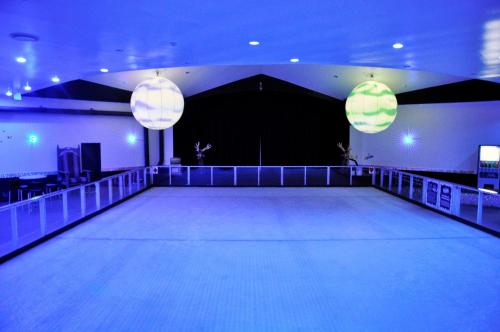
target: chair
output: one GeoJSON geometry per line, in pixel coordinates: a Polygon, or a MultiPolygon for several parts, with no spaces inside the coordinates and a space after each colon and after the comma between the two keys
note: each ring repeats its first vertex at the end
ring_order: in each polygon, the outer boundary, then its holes
{"type": "Polygon", "coordinates": [[[74,148],[72,147],[65,147],[61,148],[57,146],[58,174],[58,181],[68,188],[68,187],[90,182],[90,170],[81,170],[81,162],[80,158],[79,147],[74,148]]]}
{"type": "Polygon", "coordinates": [[[7,203],[10,204],[11,202],[11,181],[7,179],[0,179],[0,202],[5,201],[9,202],[7,203]]]}

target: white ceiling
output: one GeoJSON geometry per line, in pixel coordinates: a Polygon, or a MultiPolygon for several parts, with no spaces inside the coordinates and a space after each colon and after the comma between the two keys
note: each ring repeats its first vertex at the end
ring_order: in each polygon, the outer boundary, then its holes
{"type": "MultiPolygon", "coordinates": [[[[218,66],[190,67],[163,68],[158,70],[161,76],[168,78],[177,84],[186,97],[241,79],[259,74],[263,74],[284,80],[309,89],[340,99],[346,98],[355,85],[372,78],[388,85],[395,93],[399,93],[444,84],[461,81],[466,78],[454,76],[417,71],[395,69],[346,66],[286,64],[284,65],[218,66]]],[[[84,79],[97,83],[131,91],[142,81],[148,78],[156,76],[156,70],[140,70],[134,71],[102,74],[91,76],[84,79]]]]}
{"type": "MultiPolygon", "coordinates": [[[[291,57],[299,57],[301,64],[393,68],[436,73],[467,78],[482,78],[500,82],[500,0],[423,0],[413,1],[391,0],[326,0],[304,1],[266,0],[239,1],[229,0],[147,0],[141,1],[91,0],[1,0],[0,8],[0,91],[9,88],[19,89],[28,81],[35,90],[52,85],[50,77],[58,74],[62,82],[92,76],[98,73],[100,67],[106,67],[115,72],[156,68],[223,66],[233,65],[258,66],[288,64],[291,57]],[[26,32],[39,36],[40,40],[34,43],[13,40],[8,35],[14,32],[26,32]],[[24,64],[15,63],[16,56],[25,56],[28,61],[24,64]],[[394,42],[402,42],[406,46],[401,49],[392,49],[394,42]],[[255,48],[247,44],[251,40],[258,40],[262,43],[255,48]]],[[[329,91],[333,83],[323,83],[324,78],[313,81],[310,77],[317,67],[302,76],[293,69],[278,66],[267,68],[271,75],[314,86],[321,91],[329,91]]],[[[208,80],[214,84],[232,76],[245,76],[248,68],[239,68],[237,73],[229,73],[208,80]]],[[[332,94],[345,95],[345,87],[332,94]]],[[[414,80],[414,74],[407,74],[407,79],[414,80]]],[[[328,77],[327,73],[317,72],[321,77],[328,77]]],[[[416,77],[428,78],[427,74],[416,77]]]]}

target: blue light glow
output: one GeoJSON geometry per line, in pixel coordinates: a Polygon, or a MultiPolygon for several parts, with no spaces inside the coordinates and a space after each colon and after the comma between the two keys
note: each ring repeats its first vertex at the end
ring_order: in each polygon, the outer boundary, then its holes
{"type": "Polygon", "coordinates": [[[31,134],[29,134],[28,139],[28,143],[34,145],[39,143],[39,136],[33,133],[31,134]]]}
{"type": "Polygon", "coordinates": [[[404,145],[405,145],[409,146],[414,144],[414,139],[413,135],[409,134],[405,134],[407,135],[404,135],[402,140],[404,145]]]}
{"type": "Polygon", "coordinates": [[[136,135],[132,134],[130,134],[127,136],[127,140],[129,144],[135,144],[137,140],[137,139],[136,135]]]}
{"type": "Polygon", "coordinates": [[[13,99],[19,101],[23,100],[22,99],[22,97],[21,93],[17,92],[14,94],[14,95],[13,99]]]}

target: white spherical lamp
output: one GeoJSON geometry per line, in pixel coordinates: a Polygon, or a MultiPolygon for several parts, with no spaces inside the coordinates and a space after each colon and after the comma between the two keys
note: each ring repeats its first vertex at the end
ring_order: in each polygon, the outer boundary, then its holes
{"type": "Polygon", "coordinates": [[[143,126],[149,129],[160,130],[172,127],[182,116],[184,105],[184,98],[179,88],[174,83],[167,79],[162,77],[153,77],[142,82],[134,89],[131,99],[131,107],[133,115],[138,122],[143,126]]]}
{"type": "Polygon", "coordinates": [[[356,86],[352,91],[346,101],[346,114],[349,121],[354,128],[365,133],[377,133],[386,129],[392,124],[396,117],[397,113],[397,101],[395,95],[385,84],[374,81],[366,81],[356,86]]]}

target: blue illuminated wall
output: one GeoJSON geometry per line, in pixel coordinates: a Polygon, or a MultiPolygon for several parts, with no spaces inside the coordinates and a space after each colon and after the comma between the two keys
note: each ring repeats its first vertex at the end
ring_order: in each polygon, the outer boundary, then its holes
{"type": "Polygon", "coordinates": [[[385,131],[378,134],[363,134],[352,128],[350,132],[350,140],[353,148],[354,154],[358,155],[358,159],[361,163],[366,155],[374,156],[365,162],[371,164],[412,168],[421,170],[475,172],[477,165],[477,154],[478,146],[482,144],[500,145],[500,101],[424,104],[400,105],[396,121],[385,131]]]}
{"type": "Polygon", "coordinates": [[[104,171],[144,165],[144,149],[143,128],[130,116],[77,115],[63,114],[43,114],[37,113],[7,112],[0,111],[0,168],[0,174],[11,173],[45,171],[57,171],[56,146],[76,146],[81,143],[101,143],[102,167],[104,171]],[[132,143],[130,137],[135,137],[132,143]]]}

